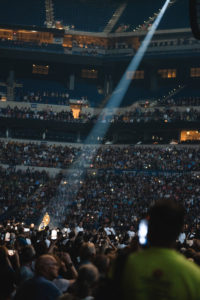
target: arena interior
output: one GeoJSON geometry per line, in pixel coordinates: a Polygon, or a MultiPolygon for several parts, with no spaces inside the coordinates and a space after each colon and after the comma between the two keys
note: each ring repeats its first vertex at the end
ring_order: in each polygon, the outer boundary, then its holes
{"type": "MultiPolygon", "coordinates": [[[[0,4],[0,279],[0,300],[6,300],[107,299],[200,299],[200,243],[200,41],[200,0],[194,0],[53,0],[2,0],[0,4]],[[153,277],[140,280],[140,268],[136,269],[141,253],[147,253],[155,248],[173,248],[169,235],[174,235],[173,247],[184,262],[177,269],[185,268],[179,277],[173,270],[173,263],[167,272],[157,258],[149,256],[149,260],[158,262],[153,277]],[[184,208],[184,222],[176,234],[176,225],[169,215],[160,213],[157,228],[152,220],[152,209],[161,203],[172,204],[184,208]],[[130,64],[139,52],[144,39],[152,30],[161,13],[164,3],[167,7],[138,67],[134,70],[129,69],[130,64]],[[119,85],[121,78],[130,83],[122,99],[110,105],[110,99],[121,93],[119,85]],[[184,279],[176,286],[174,279],[182,277],[185,271],[191,279],[184,279]],[[151,237],[162,228],[165,239],[158,234],[151,237]],[[131,262],[137,275],[132,275],[131,262]],[[134,257],[135,265],[130,260],[134,257]],[[54,263],[54,270],[49,269],[54,263]]],[[[149,267],[143,260],[143,271],[148,273],[149,267]]]]}

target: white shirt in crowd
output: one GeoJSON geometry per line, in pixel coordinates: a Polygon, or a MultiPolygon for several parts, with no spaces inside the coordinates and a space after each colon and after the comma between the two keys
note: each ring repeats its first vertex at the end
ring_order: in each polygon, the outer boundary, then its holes
{"type": "Polygon", "coordinates": [[[83,227],[81,227],[77,226],[75,229],[77,233],[82,232],[84,231],[83,227]]]}
{"type": "Polygon", "coordinates": [[[116,235],[116,233],[113,227],[105,227],[104,229],[106,233],[108,236],[112,234],[115,235],[116,235]]]}

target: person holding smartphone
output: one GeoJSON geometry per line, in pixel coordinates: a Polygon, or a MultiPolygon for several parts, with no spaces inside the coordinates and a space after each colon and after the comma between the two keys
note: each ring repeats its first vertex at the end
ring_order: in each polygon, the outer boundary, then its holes
{"type": "Polygon", "coordinates": [[[200,268],[192,262],[187,260],[182,254],[178,253],[175,249],[176,240],[182,230],[184,222],[184,210],[180,205],[169,200],[157,202],[149,211],[148,232],[147,236],[148,244],[148,248],[132,254],[128,258],[125,264],[124,271],[122,277],[122,299],[130,300],[155,299],[172,299],[181,300],[188,299],[192,300],[200,299],[200,268]]]}

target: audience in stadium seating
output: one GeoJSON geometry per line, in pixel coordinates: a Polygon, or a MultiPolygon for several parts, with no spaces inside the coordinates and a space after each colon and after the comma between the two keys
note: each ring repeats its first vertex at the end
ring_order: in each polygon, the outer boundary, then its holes
{"type": "MultiPolygon", "coordinates": [[[[187,107],[183,110],[179,110],[176,108],[167,108],[169,107],[162,108],[141,109],[139,107],[133,110],[125,112],[122,114],[118,113],[113,115],[107,114],[100,118],[100,122],[105,123],[145,123],[155,121],[166,122],[189,121],[187,122],[198,121],[200,118],[200,111],[196,109],[187,107]]],[[[79,118],[74,118],[71,111],[66,111],[56,112],[51,109],[47,110],[40,111],[36,109],[24,108],[18,108],[17,106],[11,109],[8,105],[7,108],[0,108],[0,117],[9,118],[29,119],[42,120],[51,120],[65,122],[75,122],[79,123],[96,122],[98,119],[98,115],[91,115],[91,113],[80,113],[79,118]]]]}
{"type": "MultiPolygon", "coordinates": [[[[2,1],[0,13],[1,24],[10,24],[9,28],[1,31],[0,48],[9,55],[22,52],[30,55],[24,55],[29,63],[24,74],[22,61],[3,62],[0,81],[0,118],[2,122],[0,133],[8,138],[0,140],[0,300],[51,300],[170,299],[200,299],[200,189],[199,185],[200,171],[200,155],[199,146],[170,145],[157,147],[141,145],[106,145],[107,139],[94,135],[92,142],[103,141],[105,145],[57,145],[47,142],[51,134],[49,123],[55,129],[60,127],[59,134],[77,142],[85,139],[86,133],[62,132],[62,128],[89,128],[98,121],[104,126],[131,128],[136,124],[151,126],[150,121],[155,125],[177,122],[189,125],[200,120],[200,103],[198,81],[190,75],[196,89],[188,85],[181,85],[167,93],[178,77],[158,78],[158,82],[172,82],[156,88],[155,72],[147,85],[152,87],[152,91],[140,86],[140,80],[131,84],[120,106],[128,107],[113,114],[111,109],[101,115],[83,110],[76,120],[69,106],[79,101],[79,106],[99,107],[109,100],[104,94],[112,91],[125,64],[130,60],[139,46],[144,32],[129,39],[129,34],[119,34],[130,31],[149,31],[163,5],[163,0],[150,1],[82,0],[36,1],[8,0],[2,1]],[[21,135],[32,130],[27,124],[34,124],[42,130],[38,135],[42,142],[23,142],[10,139],[16,134],[16,127],[3,124],[12,124],[20,123],[23,127],[21,135]],[[45,66],[33,65],[33,77],[29,79],[32,53],[40,62],[45,55],[46,65],[49,56],[52,62],[45,66]],[[30,42],[18,40],[29,38],[45,40],[45,32],[49,33],[49,43],[30,42]],[[58,81],[49,80],[56,77],[57,56],[60,62],[64,60],[63,73],[59,65],[58,81]],[[80,69],[81,55],[85,65],[98,65],[97,70],[80,69]],[[105,33],[96,35],[78,34],[69,30],[81,30],[105,33]],[[141,219],[147,226],[145,235],[140,232],[141,219]],[[16,101],[5,108],[3,101],[12,100],[16,101]],[[102,37],[113,32],[119,32],[109,39],[102,37]],[[118,73],[114,65],[118,60],[121,67],[118,73]],[[50,104],[42,111],[39,104],[50,104]],[[28,107],[20,107],[22,100],[28,107]],[[52,104],[65,106],[65,108],[57,107],[52,104]],[[77,61],[74,69],[73,58],[77,61]]],[[[160,34],[149,44],[146,59],[155,55],[177,54],[180,48],[187,51],[198,51],[198,42],[183,29],[189,26],[188,1],[171,1],[159,28],[165,30],[179,28],[178,36],[163,40],[160,34]],[[176,17],[185,14],[185,19],[176,17]]],[[[144,74],[138,73],[138,79],[146,78],[146,69],[144,74]]],[[[199,68],[195,68],[195,77],[199,75],[199,68]]],[[[37,135],[35,128],[31,139],[37,135]]]]}
{"type": "Polygon", "coordinates": [[[140,216],[144,213],[146,208],[153,202],[163,198],[167,199],[171,198],[177,201],[183,202],[188,212],[186,223],[191,224],[195,221],[198,225],[200,221],[199,216],[200,214],[198,206],[199,196],[198,197],[199,189],[198,185],[199,179],[198,174],[189,172],[183,173],[177,170],[177,172],[162,171],[158,172],[154,171],[108,170],[94,170],[90,169],[84,180],[79,178],[76,174],[78,170],[73,172],[74,176],[65,180],[62,175],[58,175],[54,178],[49,178],[46,172],[40,173],[27,168],[27,171],[16,171],[12,168],[7,169],[1,169],[1,201],[0,206],[2,219],[11,216],[17,220],[25,221],[29,223],[33,220],[36,221],[40,218],[41,213],[47,210],[56,219],[63,222],[68,214],[68,223],[72,227],[76,227],[82,220],[84,229],[96,229],[105,225],[109,228],[108,233],[114,225],[115,231],[130,230],[131,225],[136,226],[136,222],[140,216]],[[48,202],[52,199],[52,205],[48,206],[48,202]]]}
{"type": "MultiPolygon", "coordinates": [[[[15,101],[21,102],[21,101],[30,103],[34,103],[38,104],[42,103],[47,104],[68,105],[69,105],[69,95],[67,92],[49,91],[34,91],[34,88],[33,90],[28,92],[23,90],[17,91],[15,98],[15,101]]],[[[17,109],[17,108],[18,107],[14,108],[17,109]]]]}
{"type": "Polygon", "coordinates": [[[23,220],[23,219],[30,220],[38,220],[38,212],[43,209],[48,202],[50,197],[54,195],[56,188],[57,179],[50,179],[48,175],[45,171],[41,172],[35,171],[28,169],[26,171],[16,170],[12,167],[6,169],[0,168],[1,179],[0,180],[1,199],[0,206],[0,212],[1,218],[6,218],[6,216],[11,214],[18,219],[23,220]]]}
{"type": "Polygon", "coordinates": [[[163,106],[167,107],[176,106],[200,106],[200,98],[198,97],[184,97],[182,98],[174,98],[176,99],[171,98],[166,100],[164,99],[159,100],[158,102],[158,106],[163,106]]]}
{"type": "MultiPolygon", "coordinates": [[[[2,38],[0,38],[0,47],[5,48],[11,48],[24,49],[28,51],[33,51],[47,52],[59,54],[59,53],[64,54],[70,55],[97,56],[101,57],[104,56],[121,56],[125,53],[122,49],[127,49],[131,50],[128,53],[132,54],[134,49],[131,45],[127,45],[122,47],[114,45],[108,47],[108,46],[92,44],[93,43],[78,44],[75,39],[75,41],[72,41],[72,46],[70,47],[65,47],[64,48],[62,44],[44,43],[32,42],[17,40],[9,40],[2,38]],[[114,50],[117,49],[121,49],[121,50],[122,51],[111,51],[109,50],[114,50]]],[[[125,52],[127,54],[127,51],[125,52]]]]}
{"type": "Polygon", "coordinates": [[[88,165],[92,169],[112,169],[119,170],[152,171],[169,171],[173,172],[177,171],[181,172],[186,171],[200,171],[199,161],[200,157],[199,150],[198,148],[178,148],[170,146],[163,148],[158,148],[126,146],[121,147],[113,146],[100,147],[97,151],[95,147],[78,147],[55,145],[32,143],[25,143],[10,141],[11,142],[0,141],[0,163],[12,166],[18,165],[57,168],[65,168],[73,164],[73,168],[77,169],[88,165]],[[78,158],[84,158],[80,161],[76,161],[78,158]]]}
{"type": "Polygon", "coordinates": [[[186,108],[182,111],[181,111],[177,109],[167,108],[162,109],[157,108],[142,110],[138,108],[137,108],[133,111],[128,111],[125,113],[121,115],[116,115],[112,118],[111,122],[120,122],[131,123],[138,122],[136,123],[144,122],[157,121],[155,122],[162,121],[168,122],[185,121],[195,121],[199,120],[200,115],[199,111],[192,108],[186,108]]]}
{"type": "MultiPolygon", "coordinates": [[[[80,148],[38,144],[0,141],[2,163],[7,163],[11,166],[5,169],[0,167],[0,189],[1,194],[0,209],[1,220],[0,233],[0,256],[4,257],[4,264],[1,268],[1,278],[5,278],[5,284],[1,291],[0,299],[5,300],[10,299],[16,293],[13,299],[24,299],[28,293],[30,299],[45,299],[57,299],[57,296],[63,294],[60,299],[81,299],[86,296],[97,300],[112,293],[109,288],[115,283],[116,278],[107,278],[107,274],[113,274],[113,262],[119,263],[120,253],[127,254],[142,248],[138,242],[138,224],[141,218],[147,217],[149,207],[154,203],[163,199],[167,202],[171,200],[184,205],[186,214],[181,235],[177,237],[176,247],[188,259],[194,261],[192,268],[196,269],[194,263],[199,264],[200,245],[199,240],[200,213],[199,202],[199,172],[199,158],[198,147],[168,147],[162,148],[134,146],[115,147],[107,146],[99,148],[95,154],[95,147],[86,146],[84,151],[80,148]],[[58,164],[67,166],[78,157],[83,157],[87,166],[85,175],[80,175],[83,165],[75,163],[73,172],[70,176],[59,174],[55,177],[49,177],[46,171],[40,172],[28,168],[24,171],[16,170],[13,165],[18,164],[22,165],[26,159],[31,164],[43,165],[45,159],[45,167],[58,164]],[[32,223],[38,224],[46,212],[50,214],[51,222],[44,230],[39,231],[32,223]],[[57,237],[53,240],[52,229],[56,229],[57,237]],[[14,256],[11,255],[10,249],[15,251],[14,256]],[[89,164],[94,154],[93,163],[89,164]]],[[[119,264],[121,282],[123,277],[123,264],[119,264]]],[[[154,239],[154,245],[158,241],[154,239]]]]}
{"type": "Polygon", "coordinates": [[[74,120],[74,118],[71,111],[67,111],[55,112],[52,110],[46,110],[42,111],[34,110],[27,108],[19,109],[16,107],[13,109],[12,110],[9,106],[6,108],[1,108],[0,111],[0,115],[1,117],[25,119],[45,120],[51,120],[67,122],[73,122],[74,120]]]}
{"type": "MultiPolygon", "coordinates": [[[[59,299],[82,299],[87,297],[91,299],[109,299],[114,292],[114,286],[119,294],[128,292],[124,288],[129,285],[129,279],[133,280],[131,284],[131,291],[134,291],[134,280],[130,269],[129,273],[130,277],[127,280],[127,270],[132,266],[126,263],[127,255],[131,254],[128,259],[132,260],[133,256],[144,256],[143,259],[147,259],[145,266],[153,262],[147,258],[149,252],[170,252],[185,265],[184,271],[187,265],[188,272],[193,271],[188,279],[192,286],[196,284],[191,278],[200,272],[199,266],[197,267],[200,250],[198,227],[194,225],[195,221],[192,214],[198,215],[197,206],[190,211],[186,203],[186,216],[184,230],[181,225],[184,218],[179,221],[177,213],[173,214],[168,209],[171,197],[175,200],[173,193],[164,199],[165,207],[161,214],[162,208],[157,209],[159,204],[150,209],[148,243],[144,248],[152,247],[146,250],[140,245],[137,226],[141,217],[149,217],[149,198],[144,205],[144,196],[140,199],[134,200],[134,206],[139,214],[137,219],[134,215],[127,217],[128,222],[119,219],[118,225],[114,226],[114,222],[110,223],[111,211],[103,220],[96,229],[90,222],[90,210],[83,224],[83,230],[78,231],[76,226],[71,223],[60,225],[57,229],[53,223],[40,231],[33,224],[29,226],[20,222],[16,223],[14,219],[6,219],[0,228],[1,244],[0,248],[1,280],[6,283],[1,289],[1,300],[12,299],[14,294],[14,299],[57,299],[59,295],[63,294],[59,299]],[[30,248],[32,253],[29,268],[34,276],[21,282],[18,277],[18,270],[22,268],[24,262],[30,255],[30,248]],[[186,257],[171,249],[172,243],[171,237],[173,234],[173,247],[186,257]],[[133,224],[132,235],[128,235],[130,223],[133,224]],[[53,239],[52,228],[56,229],[57,238],[53,239]],[[166,249],[167,243],[170,243],[170,249],[164,251],[163,244],[166,249]],[[184,239],[180,238],[179,231],[185,235],[184,239]],[[179,225],[175,231],[175,223],[179,225]],[[110,227],[110,233],[107,232],[110,227]]],[[[126,216],[123,206],[118,209],[119,214],[126,216]]],[[[93,208],[93,217],[95,208],[102,204],[98,201],[93,208]]],[[[159,264],[157,256],[157,268],[164,268],[163,264],[159,264]]],[[[72,220],[78,222],[78,217],[74,213],[72,220]]],[[[164,274],[157,271],[155,278],[164,274]]],[[[123,176],[124,181],[121,187],[129,180],[123,176]]],[[[137,186],[132,182],[130,191],[137,186]]],[[[182,300],[186,292],[181,289],[182,300]]],[[[150,175],[147,181],[152,182],[153,178],[150,175]]],[[[171,271],[167,271],[172,281],[171,271]]],[[[119,185],[113,176],[112,181],[119,185]]],[[[163,204],[163,196],[155,200],[161,199],[163,204]]],[[[137,279],[141,275],[138,270],[137,279]]],[[[89,200],[93,203],[94,196],[89,200]]],[[[178,178],[174,176],[173,183],[178,178]]],[[[139,264],[140,272],[143,266],[139,264]]],[[[182,197],[178,202],[182,204],[182,197]]],[[[150,191],[147,187],[147,196],[150,191]]],[[[96,186],[91,182],[91,186],[96,186]]],[[[156,188],[152,195],[156,193],[156,188]]],[[[181,265],[179,269],[183,271],[181,265]]]]}

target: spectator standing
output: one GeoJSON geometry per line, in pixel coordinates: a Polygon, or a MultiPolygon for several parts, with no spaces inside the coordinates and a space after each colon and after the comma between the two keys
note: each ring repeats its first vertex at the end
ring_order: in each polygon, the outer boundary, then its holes
{"type": "Polygon", "coordinates": [[[57,287],[52,282],[53,279],[58,277],[58,271],[59,267],[57,262],[55,258],[53,256],[49,255],[41,255],[36,262],[35,268],[36,276],[33,278],[29,280],[25,281],[25,283],[19,288],[14,299],[17,300],[23,300],[27,299],[32,300],[56,300],[61,294],[61,293],[57,287]]]}
{"type": "Polygon", "coordinates": [[[193,262],[189,261],[183,256],[173,249],[176,239],[180,233],[183,226],[184,218],[183,209],[169,200],[159,202],[150,209],[148,237],[150,248],[137,253],[131,254],[127,259],[124,270],[123,283],[123,299],[133,299],[137,300],[144,299],[182,299],[180,300],[189,299],[200,299],[200,269],[193,262]]]}

